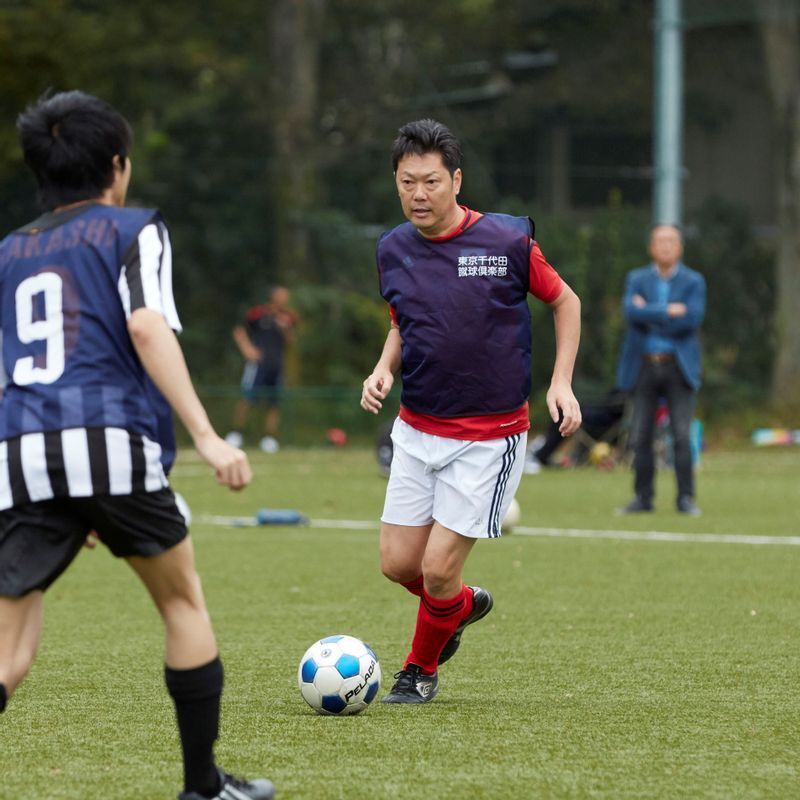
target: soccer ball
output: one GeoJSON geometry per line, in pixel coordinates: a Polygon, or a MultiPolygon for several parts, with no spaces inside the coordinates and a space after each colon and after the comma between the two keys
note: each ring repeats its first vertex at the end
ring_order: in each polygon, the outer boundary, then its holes
{"type": "Polygon", "coordinates": [[[514,497],[503,519],[501,526],[502,532],[506,534],[510,533],[515,526],[519,524],[521,516],[521,510],[518,501],[514,497]]]}
{"type": "Polygon", "coordinates": [[[357,638],[347,635],[335,635],[321,639],[310,646],[301,659],[298,671],[298,684],[302,697],[318,714],[343,716],[360,713],[373,701],[380,687],[381,671],[377,657],[370,647],[357,638]]]}

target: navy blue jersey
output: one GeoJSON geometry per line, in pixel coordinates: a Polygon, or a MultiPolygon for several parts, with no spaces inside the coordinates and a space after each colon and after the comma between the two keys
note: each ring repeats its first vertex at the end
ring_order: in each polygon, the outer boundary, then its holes
{"type": "Polygon", "coordinates": [[[527,301],[530,284],[530,255],[533,244],[533,222],[527,218],[486,213],[470,226],[447,239],[427,240],[408,222],[381,236],[377,250],[381,294],[395,312],[402,340],[402,405],[414,412],[443,418],[497,414],[518,409],[528,400],[531,384],[531,319],[527,301]]]}
{"type": "Polygon", "coordinates": [[[0,405],[0,508],[53,497],[154,490],[166,485],[165,471],[171,466],[175,449],[170,407],[144,371],[127,332],[127,320],[134,310],[145,307],[160,311],[173,329],[180,330],[171,287],[171,250],[166,227],[158,211],[87,204],[56,213],[48,213],[0,241],[0,328],[2,332],[2,361],[7,381],[0,405]]]}

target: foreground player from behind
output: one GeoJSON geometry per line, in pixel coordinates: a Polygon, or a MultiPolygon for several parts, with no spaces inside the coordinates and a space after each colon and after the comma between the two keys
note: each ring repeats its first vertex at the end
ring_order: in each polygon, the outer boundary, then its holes
{"type": "Polygon", "coordinates": [[[44,215],[0,241],[0,317],[3,363],[8,379],[0,411],[0,712],[33,663],[41,632],[44,592],[72,562],[90,531],[95,531],[115,556],[125,558],[149,590],[166,627],[166,685],[175,705],[184,761],[184,800],[270,800],[273,785],[265,779],[246,783],[217,768],[212,752],[218,729],[223,670],[195,566],[192,544],[166,477],[175,455],[170,405],[221,484],[238,491],[253,477],[245,453],[226,444],[214,431],[195,392],[174,331],[181,330],[171,288],[171,251],[167,229],[158,211],[123,208],[131,172],[131,130],[123,117],[106,103],[79,91],[41,99],[17,119],[24,158],[36,176],[44,215]]]}
{"type": "Polygon", "coordinates": [[[381,237],[377,254],[381,293],[390,306],[392,324],[377,366],[363,384],[361,407],[377,415],[393,385],[395,372],[402,367],[403,388],[400,413],[392,432],[394,453],[381,526],[381,564],[384,574],[421,599],[411,651],[384,702],[414,704],[430,701],[438,691],[438,667],[456,653],[465,627],[487,616],[494,602],[487,590],[463,585],[462,570],[476,539],[500,537],[501,522],[515,494],[522,473],[529,424],[528,404],[531,376],[531,320],[527,302],[528,292],[550,305],[554,311],[557,353],[546,405],[565,437],[581,426],[580,408],[570,385],[580,334],[580,301],[546,261],[534,239],[533,223],[529,219],[474,212],[456,202],[462,181],[460,144],[445,126],[432,120],[420,120],[401,127],[392,152],[395,181],[407,222],[381,237]]]}

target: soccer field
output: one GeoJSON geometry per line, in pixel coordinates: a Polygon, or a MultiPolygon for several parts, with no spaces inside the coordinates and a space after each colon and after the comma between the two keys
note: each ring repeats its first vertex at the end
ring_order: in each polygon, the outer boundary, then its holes
{"type": "MultiPolygon", "coordinates": [[[[524,476],[519,495],[522,523],[515,535],[477,544],[464,578],[493,590],[496,610],[466,633],[459,654],[441,670],[441,694],[427,707],[373,706],[356,718],[317,717],[303,702],[296,687],[297,663],[309,643],[328,634],[349,633],[368,641],[381,659],[385,691],[408,648],[417,600],[384,580],[378,569],[376,528],[225,528],[202,522],[204,514],[249,514],[264,506],[297,508],[314,519],[373,520],[379,516],[385,485],[368,450],[288,450],[269,457],[253,453],[256,480],[244,494],[232,495],[214,485],[206,468],[186,453],[173,472],[173,483],[192,506],[197,557],[226,669],[219,762],[231,771],[274,779],[281,798],[376,800],[399,798],[523,800],[534,798],[800,798],[800,580],[800,451],[737,450],[707,454],[698,477],[701,518],[681,518],[673,512],[673,476],[659,474],[659,511],[639,518],[615,517],[612,510],[629,499],[631,475],[588,468],[524,476]],[[679,541],[635,538],[645,531],[742,536],[736,543],[691,536],[679,541]],[[756,544],[759,536],[782,537],[786,543],[756,544]]],[[[130,570],[100,549],[85,552],[47,596],[45,627],[39,660],[0,720],[0,798],[158,800],[174,797],[180,782],[178,739],[162,677],[162,632],[158,617],[130,570]]]]}

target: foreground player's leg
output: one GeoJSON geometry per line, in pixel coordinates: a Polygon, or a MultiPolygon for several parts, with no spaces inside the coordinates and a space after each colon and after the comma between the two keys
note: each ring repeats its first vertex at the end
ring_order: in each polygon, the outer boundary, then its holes
{"type": "Polygon", "coordinates": [[[429,702],[438,692],[437,664],[442,650],[465,618],[469,617],[473,609],[473,591],[462,584],[461,576],[463,567],[475,541],[434,523],[430,532],[422,560],[423,586],[412,648],[401,671],[396,676],[396,684],[382,702],[410,704],[429,702]]]}
{"type": "Polygon", "coordinates": [[[382,573],[390,580],[400,584],[413,594],[419,597],[423,589],[422,564],[433,523],[419,526],[410,526],[382,523],[380,533],[380,557],[382,573]]]}
{"type": "Polygon", "coordinates": [[[221,693],[223,686],[223,669],[195,566],[191,540],[187,537],[176,546],[155,557],[130,557],[128,561],[147,587],[164,621],[166,629],[166,654],[165,681],[174,703],[183,752],[185,792],[179,795],[180,800],[202,800],[206,798],[246,798],[252,800],[270,800],[274,792],[271,782],[263,780],[248,782],[239,780],[221,771],[214,762],[213,747],[218,735],[221,693]]]}
{"type": "Polygon", "coordinates": [[[4,710],[6,703],[28,672],[35,658],[41,633],[43,614],[43,592],[33,591],[21,597],[0,597],[0,711],[4,710]]]}

